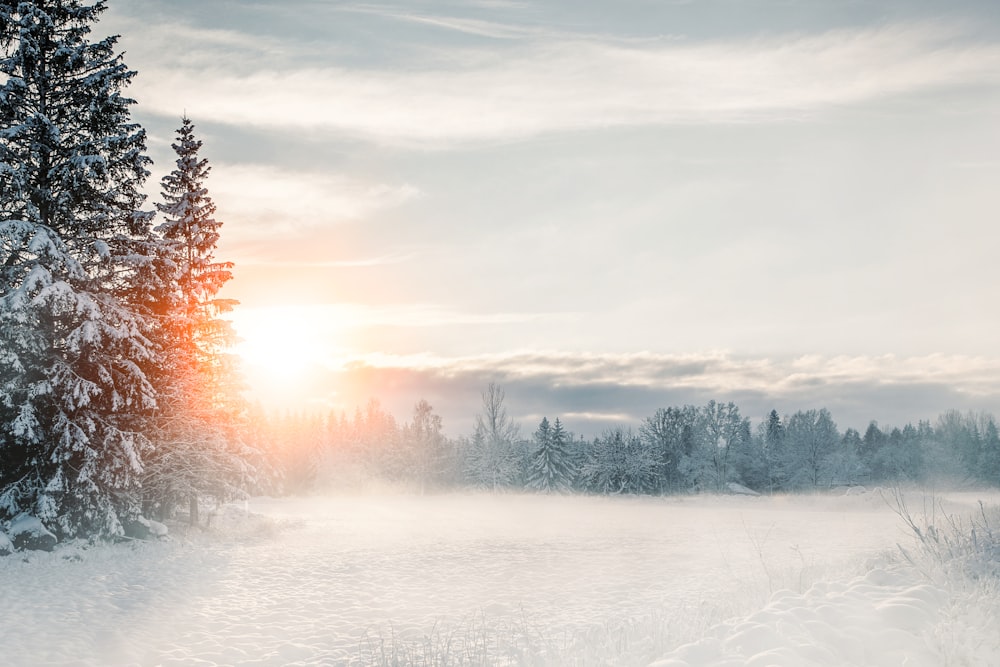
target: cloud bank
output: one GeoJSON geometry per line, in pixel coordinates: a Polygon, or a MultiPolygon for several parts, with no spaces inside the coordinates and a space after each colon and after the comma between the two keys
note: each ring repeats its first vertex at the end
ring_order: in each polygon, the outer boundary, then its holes
{"type": "Polygon", "coordinates": [[[506,388],[510,413],[530,430],[544,416],[562,418],[571,430],[591,437],[610,424],[637,424],[660,408],[690,404],[701,405],[711,400],[735,402],[745,415],[759,422],[772,408],[784,416],[803,409],[829,408],[842,430],[851,427],[861,430],[873,419],[886,426],[934,419],[947,410],[993,410],[1000,399],[1000,359],[938,355],[915,357],[833,357],[807,356],[790,359],[756,358],[715,352],[702,354],[672,355],[644,353],[622,355],[531,353],[455,358],[380,355],[342,362],[327,369],[314,386],[313,405],[348,410],[377,397],[399,420],[408,418],[413,405],[422,398],[428,400],[444,418],[448,431],[454,435],[467,432],[479,407],[480,392],[492,381],[506,388]],[[324,395],[319,387],[332,388],[324,395]]]}

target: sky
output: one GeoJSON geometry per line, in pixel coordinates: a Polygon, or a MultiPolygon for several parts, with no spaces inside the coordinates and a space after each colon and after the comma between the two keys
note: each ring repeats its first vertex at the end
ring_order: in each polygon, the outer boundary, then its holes
{"type": "Polygon", "coordinates": [[[1000,245],[1000,5],[990,0],[619,0],[419,0],[357,3],[314,0],[113,0],[96,33],[119,34],[126,64],[139,72],[128,91],[149,137],[151,200],[174,158],[170,145],[183,113],[191,117],[213,171],[206,185],[224,224],[217,258],[235,262],[234,277],[223,294],[242,302],[233,316],[252,397],[268,410],[353,410],[373,397],[404,422],[419,399],[430,401],[452,434],[467,433],[490,381],[505,388],[507,408],[529,434],[542,416],[560,417],[570,431],[591,436],[614,424],[636,425],[660,407],[732,400],[755,422],[768,413],[827,407],[842,429],[934,419],[947,409],[1000,411],[1000,371],[997,249],[1000,245]]]}

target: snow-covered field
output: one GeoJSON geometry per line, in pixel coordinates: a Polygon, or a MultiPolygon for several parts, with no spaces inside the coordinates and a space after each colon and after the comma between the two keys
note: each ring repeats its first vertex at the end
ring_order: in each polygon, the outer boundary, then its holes
{"type": "MultiPolygon", "coordinates": [[[[248,509],[225,507],[208,531],[174,532],[171,541],[94,547],[64,546],[54,552],[0,557],[0,665],[334,665],[411,663],[516,664],[803,665],[885,665],[1000,664],[1000,603],[995,589],[900,562],[896,544],[911,545],[912,537],[878,494],[856,496],[640,498],[558,497],[505,495],[369,496],[253,500],[248,509]]],[[[972,512],[980,495],[949,495],[943,504],[949,512],[972,512]]]]}

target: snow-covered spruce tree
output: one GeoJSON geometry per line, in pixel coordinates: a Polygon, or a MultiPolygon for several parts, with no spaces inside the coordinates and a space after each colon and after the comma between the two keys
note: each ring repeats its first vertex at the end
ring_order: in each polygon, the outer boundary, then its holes
{"type": "Polygon", "coordinates": [[[772,493],[783,488],[788,475],[785,465],[787,458],[785,447],[785,428],[776,410],[772,409],[765,422],[760,425],[761,438],[763,443],[763,464],[767,485],[767,490],[772,493]]]}
{"type": "Polygon", "coordinates": [[[153,375],[159,393],[158,406],[151,434],[155,447],[148,458],[143,483],[146,510],[167,517],[181,501],[188,505],[190,522],[198,522],[199,498],[212,498],[221,503],[244,494],[253,474],[252,450],[243,442],[241,424],[246,414],[237,379],[239,374],[229,349],[236,339],[231,323],[219,315],[231,311],[236,302],[216,296],[231,276],[232,263],[215,261],[214,256],[222,223],[214,218],[215,206],[204,184],[210,170],[207,160],[198,156],[203,143],[195,138],[193,122],[184,117],[173,148],[177,156],[175,169],[161,179],[163,202],[157,205],[165,220],[155,229],[163,237],[161,247],[168,273],[155,307],[157,323],[156,340],[165,352],[153,375]]]}
{"type": "Polygon", "coordinates": [[[133,101],[122,93],[134,75],[115,52],[116,37],[91,42],[91,27],[106,8],[103,0],[88,5],[76,0],[0,0],[0,397],[0,516],[31,512],[63,536],[112,536],[121,532],[121,519],[135,511],[146,440],[140,433],[142,414],[153,406],[153,390],[142,369],[152,358],[145,323],[133,303],[134,286],[148,268],[151,214],[140,210],[145,199],[140,190],[148,174],[144,131],[129,119],[133,101]]]}
{"type": "Polygon", "coordinates": [[[533,436],[535,448],[530,458],[527,476],[527,487],[546,492],[558,492],[570,490],[575,473],[567,446],[567,436],[558,417],[551,426],[544,416],[533,436]]]}

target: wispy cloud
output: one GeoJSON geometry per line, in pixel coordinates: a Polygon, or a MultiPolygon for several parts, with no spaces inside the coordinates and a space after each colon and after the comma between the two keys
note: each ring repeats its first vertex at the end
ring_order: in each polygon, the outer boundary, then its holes
{"type": "Polygon", "coordinates": [[[995,85],[1000,79],[1000,45],[967,41],[955,26],[919,23],[737,41],[632,43],[589,38],[529,41],[516,52],[483,48],[455,52],[450,65],[413,63],[402,69],[365,69],[312,61],[308,67],[246,70],[226,62],[194,71],[153,66],[136,82],[135,93],[147,110],[174,115],[180,98],[202,119],[225,123],[317,129],[382,142],[437,146],[525,137],[555,131],[631,125],[761,122],[805,116],[815,111],[948,86],[995,85]]]}
{"type": "MultiPolygon", "coordinates": [[[[139,79],[159,77],[158,68],[151,63],[168,64],[167,69],[188,79],[191,86],[198,86],[201,73],[214,69],[223,70],[237,76],[243,76],[263,68],[299,67],[302,62],[341,57],[350,52],[350,48],[336,40],[296,39],[272,30],[268,20],[270,12],[287,13],[287,8],[273,3],[246,8],[251,19],[243,21],[228,21],[222,2],[218,6],[206,5],[206,13],[192,12],[179,8],[176,3],[159,0],[129,0],[129,3],[112,3],[109,12],[102,20],[100,30],[120,35],[120,45],[126,50],[126,62],[141,73],[139,79]],[[184,21],[198,20],[214,14],[219,18],[208,25],[229,26],[257,26],[254,30],[231,27],[209,27],[184,21]]],[[[180,106],[195,101],[181,94],[177,101],[180,106]]]]}
{"type": "Polygon", "coordinates": [[[384,18],[413,23],[476,36],[505,40],[522,38],[542,34],[539,29],[473,18],[415,13],[397,8],[371,5],[347,5],[339,8],[340,11],[374,15],[384,18]]]}
{"type": "Polygon", "coordinates": [[[276,232],[294,233],[312,228],[334,225],[363,219],[380,210],[398,206],[420,194],[419,189],[409,184],[393,185],[365,181],[339,174],[293,171],[268,165],[215,164],[208,185],[214,198],[225,208],[220,210],[220,218],[238,223],[227,230],[237,240],[263,235],[272,239],[276,232]]]}
{"type": "Polygon", "coordinates": [[[531,7],[531,3],[513,0],[463,0],[455,4],[471,6],[489,9],[526,9],[531,7]]]}

